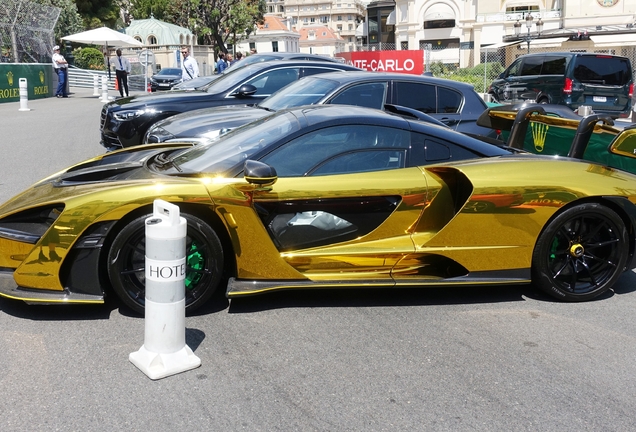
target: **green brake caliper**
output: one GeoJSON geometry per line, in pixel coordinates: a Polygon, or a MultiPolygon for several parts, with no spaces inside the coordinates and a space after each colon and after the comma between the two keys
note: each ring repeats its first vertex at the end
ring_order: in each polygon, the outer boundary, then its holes
{"type": "Polygon", "coordinates": [[[197,243],[193,241],[186,253],[186,265],[188,269],[186,273],[185,282],[185,286],[187,290],[192,290],[198,284],[202,277],[205,263],[205,258],[202,252],[200,251],[197,243]]]}
{"type": "Polygon", "coordinates": [[[556,258],[556,252],[558,249],[559,242],[558,238],[555,237],[551,245],[550,250],[550,261],[554,261],[556,258]]]}

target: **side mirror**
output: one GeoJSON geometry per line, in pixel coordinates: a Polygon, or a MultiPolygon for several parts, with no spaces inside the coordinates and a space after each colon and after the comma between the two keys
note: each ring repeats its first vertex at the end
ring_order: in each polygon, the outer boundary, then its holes
{"type": "Polygon", "coordinates": [[[250,84],[244,84],[235,92],[231,94],[231,96],[235,96],[240,98],[247,97],[248,97],[256,93],[258,89],[254,86],[250,84]]]}
{"type": "Polygon", "coordinates": [[[244,164],[244,177],[247,182],[258,185],[273,185],[277,180],[277,173],[274,167],[261,162],[247,159],[244,164]]]}
{"type": "Polygon", "coordinates": [[[622,131],[614,140],[610,145],[609,150],[610,153],[618,155],[627,157],[636,158],[636,128],[629,128],[622,131]]]}

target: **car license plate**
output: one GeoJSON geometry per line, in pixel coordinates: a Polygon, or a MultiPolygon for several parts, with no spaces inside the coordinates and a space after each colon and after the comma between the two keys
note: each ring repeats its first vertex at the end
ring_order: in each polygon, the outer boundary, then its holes
{"type": "Polygon", "coordinates": [[[607,101],[607,98],[603,96],[593,96],[593,101],[596,102],[603,103],[607,101]]]}

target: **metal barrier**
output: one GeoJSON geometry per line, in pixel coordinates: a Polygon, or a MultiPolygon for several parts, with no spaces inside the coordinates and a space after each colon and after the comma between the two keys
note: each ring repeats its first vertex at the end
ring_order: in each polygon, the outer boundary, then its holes
{"type": "MultiPolygon", "coordinates": [[[[105,76],[108,77],[108,72],[104,71],[86,70],[71,66],[68,71],[69,87],[94,88],[94,76],[99,76],[98,81],[101,86],[101,77],[105,76]]],[[[144,91],[143,75],[129,75],[129,90],[133,91],[144,91]]],[[[108,90],[115,90],[115,74],[111,73],[111,79],[108,79],[108,90]]]]}

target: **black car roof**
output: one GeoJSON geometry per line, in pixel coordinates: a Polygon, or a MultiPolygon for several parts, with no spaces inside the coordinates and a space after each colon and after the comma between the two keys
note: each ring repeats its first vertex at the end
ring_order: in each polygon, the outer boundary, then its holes
{"type": "Polygon", "coordinates": [[[612,57],[622,59],[627,59],[627,57],[609,54],[602,53],[588,52],[544,52],[540,53],[536,53],[526,54],[519,56],[519,58],[524,57],[551,56],[556,56],[579,57],[585,56],[596,57],[612,57]]]}
{"type": "MultiPolygon", "coordinates": [[[[270,52],[268,53],[260,53],[252,54],[243,58],[245,59],[249,58],[274,57],[279,60],[296,59],[306,58],[324,61],[333,62],[339,62],[339,60],[324,55],[312,54],[296,52],[270,52]]],[[[261,61],[270,61],[268,60],[258,60],[261,61]]]]}
{"type": "Polygon", "coordinates": [[[320,66],[325,67],[325,66],[338,68],[350,71],[362,71],[361,69],[351,65],[335,62],[329,62],[314,60],[288,60],[280,63],[275,60],[270,61],[258,62],[246,66],[242,69],[248,68],[259,69],[266,69],[280,67],[303,66],[303,67],[312,66],[320,66]]]}
{"type": "Polygon", "coordinates": [[[295,107],[279,111],[276,115],[281,115],[285,112],[292,112],[301,122],[305,121],[306,125],[310,126],[330,120],[333,121],[323,124],[345,124],[350,121],[359,124],[364,124],[386,126],[405,129],[427,134],[471,149],[485,156],[495,156],[511,154],[508,150],[479,140],[450,129],[433,124],[403,118],[384,111],[365,107],[344,105],[314,105],[295,107]]]}
{"type": "Polygon", "coordinates": [[[474,90],[473,85],[457,81],[429,76],[387,72],[373,72],[361,70],[356,68],[358,70],[343,74],[336,74],[335,76],[331,74],[318,74],[310,76],[328,79],[343,84],[368,80],[376,80],[380,79],[393,80],[408,81],[424,83],[435,85],[441,85],[459,89],[474,90]]]}

